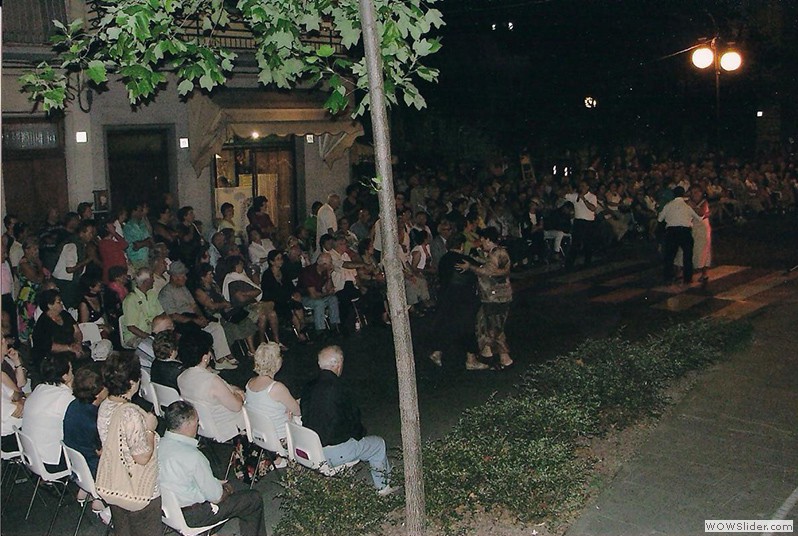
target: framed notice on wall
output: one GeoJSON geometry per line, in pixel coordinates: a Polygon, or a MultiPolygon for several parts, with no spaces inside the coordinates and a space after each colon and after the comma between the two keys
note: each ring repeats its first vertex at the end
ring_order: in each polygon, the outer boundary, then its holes
{"type": "Polygon", "coordinates": [[[94,190],[93,193],[94,199],[93,208],[93,212],[98,213],[102,213],[110,211],[110,200],[109,193],[107,189],[102,190],[94,190]]]}

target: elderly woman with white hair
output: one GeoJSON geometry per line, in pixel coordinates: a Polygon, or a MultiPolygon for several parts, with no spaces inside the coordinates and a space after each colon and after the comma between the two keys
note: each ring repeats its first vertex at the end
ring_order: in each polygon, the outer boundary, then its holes
{"type": "Polygon", "coordinates": [[[274,377],[281,367],[283,362],[278,343],[273,342],[261,343],[254,353],[254,370],[257,375],[246,384],[246,404],[248,411],[256,411],[268,416],[272,422],[279,438],[283,440],[286,436],[286,422],[290,419],[299,417],[301,412],[299,404],[284,384],[275,380],[274,377]]]}

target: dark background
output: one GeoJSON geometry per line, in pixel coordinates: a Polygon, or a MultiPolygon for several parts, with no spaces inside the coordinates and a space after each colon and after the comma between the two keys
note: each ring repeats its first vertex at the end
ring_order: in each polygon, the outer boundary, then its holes
{"type": "Polygon", "coordinates": [[[612,0],[602,1],[570,0],[533,1],[515,0],[444,0],[433,5],[442,11],[447,24],[440,33],[444,47],[427,62],[441,70],[440,83],[419,85],[428,103],[428,110],[419,111],[397,108],[392,111],[395,148],[399,153],[414,153],[431,159],[442,153],[466,159],[491,153],[507,155],[527,146],[533,155],[562,155],[569,151],[602,151],[627,143],[646,143],[659,152],[674,150],[681,157],[719,147],[728,154],[748,156],[782,145],[790,146],[797,118],[795,97],[798,92],[798,2],[725,0],[691,1],[612,0]],[[720,73],[721,121],[716,124],[714,69],[698,70],[690,62],[690,52],[672,55],[716,34],[743,54],[743,68],[733,73],[720,73]],[[586,109],[583,99],[589,95],[598,100],[597,108],[586,109]],[[756,118],[756,110],[764,110],[764,118],[756,118]]]}

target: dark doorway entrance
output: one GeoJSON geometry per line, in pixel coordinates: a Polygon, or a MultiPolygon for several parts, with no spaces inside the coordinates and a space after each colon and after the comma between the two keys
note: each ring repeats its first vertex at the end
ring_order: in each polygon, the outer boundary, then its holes
{"type": "Polygon", "coordinates": [[[131,127],[122,129],[110,129],[106,131],[107,162],[112,209],[128,206],[132,202],[145,201],[155,205],[160,199],[162,194],[171,191],[171,161],[169,141],[173,139],[171,128],[167,127],[157,128],[138,128],[131,127]]]}

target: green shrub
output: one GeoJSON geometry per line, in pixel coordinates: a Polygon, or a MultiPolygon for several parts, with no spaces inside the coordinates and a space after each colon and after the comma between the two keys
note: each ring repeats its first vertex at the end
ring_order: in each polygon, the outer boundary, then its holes
{"type": "MultiPolygon", "coordinates": [[[[581,499],[590,470],[590,461],[576,455],[576,440],[605,432],[612,427],[621,428],[646,415],[656,414],[666,401],[663,391],[670,381],[723,357],[751,338],[751,324],[699,322],[671,325],[661,332],[633,343],[617,336],[601,340],[587,340],[571,353],[539,365],[525,374],[513,395],[503,398],[492,397],[485,403],[465,411],[456,425],[444,438],[423,445],[426,504],[429,519],[448,532],[457,529],[459,522],[482,510],[500,509],[522,521],[537,520],[556,515],[581,499]]],[[[381,499],[365,479],[350,472],[331,478],[291,466],[283,479],[283,515],[276,533],[295,535],[311,534],[340,535],[361,534],[376,531],[402,503],[402,495],[381,499]]],[[[394,482],[402,482],[401,467],[395,467],[394,482]]]]}
{"type": "Polygon", "coordinates": [[[317,472],[308,470],[291,462],[281,479],[282,493],[278,496],[281,501],[280,509],[283,514],[274,532],[283,535],[353,535],[368,534],[384,523],[390,513],[400,507],[403,500],[399,493],[384,498],[377,495],[370,479],[366,480],[353,469],[346,470],[332,477],[324,476],[317,472]]]}
{"type": "Polygon", "coordinates": [[[575,458],[573,443],[569,441],[558,441],[547,438],[503,438],[499,436],[472,438],[452,434],[452,436],[428,444],[424,451],[425,490],[428,517],[449,528],[452,523],[480,510],[500,509],[510,512],[523,521],[554,515],[565,505],[580,495],[588,472],[588,462],[575,458]]]}
{"type": "Polygon", "coordinates": [[[509,440],[526,439],[533,437],[545,437],[554,440],[570,441],[578,436],[594,434],[597,429],[593,410],[583,401],[573,397],[563,396],[542,396],[530,392],[528,396],[515,396],[502,399],[493,396],[482,405],[466,410],[450,434],[466,438],[498,437],[509,440]]]}

